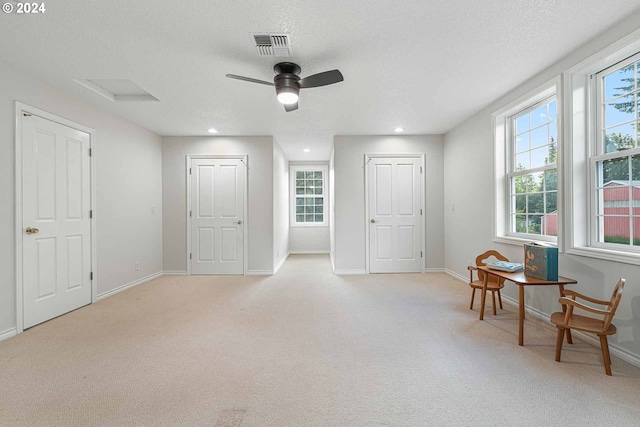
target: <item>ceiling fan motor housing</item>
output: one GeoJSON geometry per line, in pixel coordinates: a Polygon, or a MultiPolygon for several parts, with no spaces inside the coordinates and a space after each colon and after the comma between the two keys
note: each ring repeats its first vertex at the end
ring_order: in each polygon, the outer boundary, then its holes
{"type": "Polygon", "coordinates": [[[299,84],[300,77],[297,75],[301,72],[301,68],[296,64],[287,62],[279,63],[274,66],[274,72],[276,72],[276,76],[274,78],[274,83],[277,94],[286,93],[291,93],[299,96],[300,85],[299,84]]]}
{"type": "Polygon", "coordinates": [[[293,74],[278,74],[274,79],[275,88],[278,95],[282,93],[292,93],[296,95],[299,95],[300,86],[298,82],[300,79],[299,77],[293,74]]]}

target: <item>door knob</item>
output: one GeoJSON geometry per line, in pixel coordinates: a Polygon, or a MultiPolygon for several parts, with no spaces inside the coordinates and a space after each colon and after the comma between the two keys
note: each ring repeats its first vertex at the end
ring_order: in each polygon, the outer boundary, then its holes
{"type": "Polygon", "coordinates": [[[242,220],[238,220],[237,223],[238,224],[240,225],[244,222],[242,220]]]}
{"type": "Polygon", "coordinates": [[[29,227],[25,229],[26,234],[35,234],[39,233],[39,229],[37,228],[33,228],[29,227]]]}
{"type": "Polygon", "coordinates": [[[370,221],[372,224],[377,222],[376,221],[375,219],[371,219],[370,221]]]}

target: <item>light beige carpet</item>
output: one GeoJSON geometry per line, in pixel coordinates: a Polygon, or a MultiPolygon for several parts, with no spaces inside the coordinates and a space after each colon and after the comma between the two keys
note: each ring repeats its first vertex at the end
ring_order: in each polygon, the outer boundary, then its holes
{"type": "Polygon", "coordinates": [[[478,320],[478,310],[469,311],[470,288],[444,274],[333,276],[327,256],[291,256],[276,277],[163,277],[48,322],[0,343],[0,426],[133,426],[372,426],[565,426],[640,425],[640,370],[614,357],[612,378],[604,375],[599,349],[578,341],[565,347],[562,364],[554,362],[555,332],[541,322],[528,319],[525,325],[525,347],[517,346],[517,315],[510,305],[495,318],[488,307],[484,322],[478,320]]]}

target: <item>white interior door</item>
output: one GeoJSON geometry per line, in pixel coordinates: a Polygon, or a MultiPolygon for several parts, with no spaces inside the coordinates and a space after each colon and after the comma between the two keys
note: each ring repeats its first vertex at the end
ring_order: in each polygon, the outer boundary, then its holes
{"type": "Polygon", "coordinates": [[[190,171],[191,175],[191,250],[190,257],[192,274],[244,274],[244,211],[245,167],[240,159],[192,159],[190,171]]]}
{"type": "Polygon", "coordinates": [[[25,329],[90,303],[92,294],[91,285],[90,163],[89,151],[90,145],[90,134],[32,115],[22,115],[22,213],[23,323],[25,329]]]}
{"type": "Polygon", "coordinates": [[[369,272],[374,273],[406,273],[423,271],[422,250],[421,187],[421,158],[372,158],[368,165],[369,225],[369,272]]]}

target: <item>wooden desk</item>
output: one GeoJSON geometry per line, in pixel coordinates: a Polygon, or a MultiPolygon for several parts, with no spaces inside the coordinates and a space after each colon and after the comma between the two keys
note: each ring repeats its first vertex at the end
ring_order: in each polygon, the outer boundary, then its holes
{"type": "MultiPolygon", "coordinates": [[[[478,266],[477,269],[489,273],[484,275],[481,303],[480,320],[483,320],[488,279],[488,274],[501,277],[514,283],[519,286],[519,345],[523,347],[523,331],[525,312],[525,301],[524,286],[547,286],[552,285],[559,286],[560,296],[564,296],[564,285],[569,284],[576,284],[577,281],[569,278],[559,277],[557,281],[548,281],[527,276],[522,272],[516,272],[512,273],[489,269],[485,266],[478,266]]],[[[572,344],[572,339],[569,330],[567,330],[567,341],[572,344]]],[[[566,305],[561,308],[566,311],[566,305]]]]}

